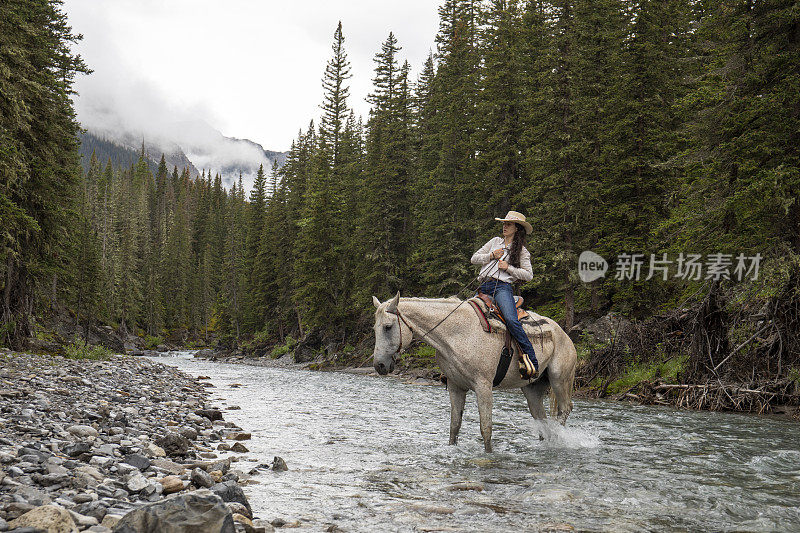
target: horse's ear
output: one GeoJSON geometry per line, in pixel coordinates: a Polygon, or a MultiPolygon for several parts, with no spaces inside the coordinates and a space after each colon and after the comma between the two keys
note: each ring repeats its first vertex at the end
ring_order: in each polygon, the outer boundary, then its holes
{"type": "Polygon", "coordinates": [[[376,308],[380,308],[378,307],[382,304],[381,303],[377,297],[373,296],[372,297],[373,303],[376,308]]]}
{"type": "Polygon", "coordinates": [[[392,313],[396,313],[397,311],[397,306],[399,302],[400,294],[399,290],[394,298],[393,296],[388,305],[386,311],[392,313]]]}

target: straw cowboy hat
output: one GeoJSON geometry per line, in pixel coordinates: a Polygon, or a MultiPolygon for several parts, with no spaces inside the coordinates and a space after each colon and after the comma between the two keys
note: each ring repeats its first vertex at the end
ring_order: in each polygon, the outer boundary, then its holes
{"type": "Polygon", "coordinates": [[[520,213],[515,211],[509,211],[504,218],[495,218],[495,220],[505,222],[513,222],[521,224],[526,230],[526,234],[530,234],[532,231],[532,225],[526,221],[526,217],[520,213]]]}

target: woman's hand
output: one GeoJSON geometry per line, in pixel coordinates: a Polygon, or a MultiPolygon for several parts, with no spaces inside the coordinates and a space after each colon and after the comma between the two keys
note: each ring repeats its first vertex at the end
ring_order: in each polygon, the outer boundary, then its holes
{"type": "Polygon", "coordinates": [[[508,266],[509,266],[507,261],[502,260],[498,262],[498,267],[499,269],[504,271],[507,270],[508,266]]]}
{"type": "Polygon", "coordinates": [[[504,250],[502,249],[493,250],[490,254],[491,259],[499,259],[504,254],[504,250]]]}

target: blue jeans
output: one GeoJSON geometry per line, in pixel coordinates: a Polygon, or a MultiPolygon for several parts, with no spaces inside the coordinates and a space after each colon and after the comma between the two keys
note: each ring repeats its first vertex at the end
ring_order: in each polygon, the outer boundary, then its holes
{"type": "Polygon", "coordinates": [[[518,342],[524,353],[528,354],[532,364],[538,369],[538,363],[534,349],[523,328],[517,316],[516,308],[511,284],[494,278],[490,278],[480,285],[478,291],[494,297],[495,303],[500,310],[506,322],[506,326],[513,337],[518,342]]]}

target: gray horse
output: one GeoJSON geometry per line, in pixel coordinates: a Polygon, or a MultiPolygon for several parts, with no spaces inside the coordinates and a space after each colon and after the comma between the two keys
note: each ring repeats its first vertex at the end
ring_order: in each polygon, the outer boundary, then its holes
{"type": "MultiPolygon", "coordinates": [[[[399,291],[394,298],[382,303],[373,295],[373,302],[377,309],[375,316],[375,347],[373,355],[374,367],[380,375],[385,375],[393,371],[397,356],[407,348],[412,340],[422,338],[436,350],[436,361],[445,376],[451,404],[450,444],[456,443],[461,424],[467,390],[476,392],[480,421],[480,428],[486,452],[491,452],[492,414],[492,383],[504,343],[504,334],[484,332],[476,314],[469,304],[455,297],[441,299],[400,297],[399,291]]],[[[577,357],[575,348],[570,338],[554,320],[543,317],[552,328],[552,337],[532,340],[536,350],[540,372],[537,380],[530,382],[520,377],[516,354],[511,362],[508,373],[498,387],[502,389],[521,388],[526,398],[530,412],[535,419],[547,419],[543,401],[549,386],[553,390],[558,421],[563,425],[572,410],[571,400],[577,357]]]]}

